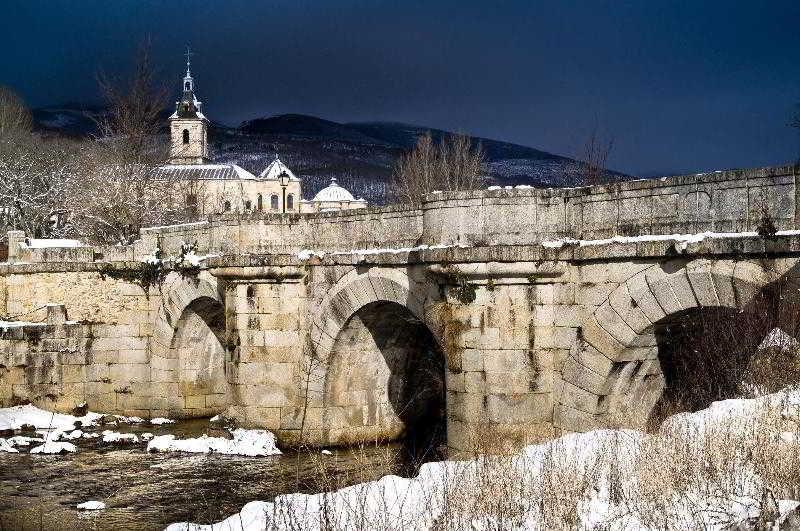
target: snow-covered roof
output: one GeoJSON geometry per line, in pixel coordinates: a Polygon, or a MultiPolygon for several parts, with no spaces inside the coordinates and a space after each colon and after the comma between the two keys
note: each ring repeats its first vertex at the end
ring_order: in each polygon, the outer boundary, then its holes
{"type": "Polygon", "coordinates": [[[276,153],[274,160],[263,170],[259,176],[259,178],[269,180],[277,180],[281,174],[285,172],[289,176],[291,181],[300,181],[294,174],[279,158],[276,153]]]}
{"type": "Polygon", "coordinates": [[[156,171],[156,176],[171,177],[171,178],[203,180],[255,180],[256,178],[253,174],[235,164],[169,164],[158,167],[156,171]]]}
{"type": "Polygon", "coordinates": [[[329,185],[318,192],[311,201],[318,202],[332,202],[351,201],[355,201],[354,196],[348,191],[337,183],[336,178],[332,178],[329,185]]]}

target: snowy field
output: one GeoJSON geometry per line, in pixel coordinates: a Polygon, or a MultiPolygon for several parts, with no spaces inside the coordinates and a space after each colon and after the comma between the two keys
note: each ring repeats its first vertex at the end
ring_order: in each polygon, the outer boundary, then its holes
{"type": "Polygon", "coordinates": [[[604,430],[568,435],[546,443],[527,447],[515,455],[425,464],[415,479],[391,476],[328,493],[311,495],[295,494],[280,496],[270,502],[254,501],[242,507],[241,512],[213,525],[171,524],[168,531],[214,531],[283,529],[366,529],[385,530],[416,529],[519,529],[523,530],[570,529],[632,530],[637,529],[728,529],[739,524],[739,529],[796,528],[800,481],[800,392],[790,391],[758,398],[716,402],[706,410],[669,417],[657,434],[628,430],[604,430]]]}

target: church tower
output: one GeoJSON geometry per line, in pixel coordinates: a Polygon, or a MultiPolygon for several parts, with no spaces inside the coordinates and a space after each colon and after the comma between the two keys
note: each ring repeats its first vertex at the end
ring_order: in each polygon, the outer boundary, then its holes
{"type": "Polygon", "coordinates": [[[169,117],[171,142],[169,164],[203,164],[209,161],[208,155],[207,130],[209,122],[202,112],[202,103],[196,99],[194,83],[190,70],[190,59],[191,53],[187,48],[187,71],[183,79],[181,100],[176,103],[176,111],[169,117]]]}

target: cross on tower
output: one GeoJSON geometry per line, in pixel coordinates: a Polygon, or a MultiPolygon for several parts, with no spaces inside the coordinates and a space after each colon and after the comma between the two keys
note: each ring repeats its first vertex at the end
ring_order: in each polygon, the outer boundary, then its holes
{"type": "Polygon", "coordinates": [[[190,57],[195,54],[191,51],[189,46],[187,44],[186,58],[187,56],[187,75],[189,74],[190,70],[190,57]]]}

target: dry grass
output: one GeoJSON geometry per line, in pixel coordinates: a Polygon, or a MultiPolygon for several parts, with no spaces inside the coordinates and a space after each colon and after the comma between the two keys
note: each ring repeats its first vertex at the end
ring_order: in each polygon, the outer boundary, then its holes
{"type": "MultiPolygon", "coordinates": [[[[324,494],[282,496],[267,506],[266,529],[375,530],[428,529],[634,529],[726,529],[749,518],[752,525],[764,529],[778,516],[775,500],[800,498],[800,406],[774,399],[747,402],[747,414],[715,414],[713,420],[704,421],[697,415],[679,415],[668,420],[657,433],[649,434],[631,430],[609,430],[581,435],[572,435],[527,449],[516,455],[480,455],[475,459],[425,465],[415,479],[388,476],[379,481],[346,487],[359,479],[358,474],[375,463],[373,453],[349,475],[334,474],[326,457],[320,456],[316,468],[325,490],[324,494]]],[[[484,444],[492,446],[492,436],[488,434],[484,444]]],[[[395,454],[387,451],[387,467],[395,454]]]]}

